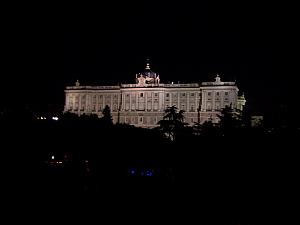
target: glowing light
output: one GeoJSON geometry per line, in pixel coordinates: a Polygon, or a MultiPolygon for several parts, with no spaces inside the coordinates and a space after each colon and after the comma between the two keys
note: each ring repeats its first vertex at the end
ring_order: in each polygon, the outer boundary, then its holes
{"type": "Polygon", "coordinates": [[[56,120],[57,122],[58,118],[59,117],[52,117],[52,120],[56,120]]]}
{"type": "Polygon", "coordinates": [[[129,172],[131,175],[135,175],[136,174],[136,170],[134,169],[130,169],[129,172]]]}
{"type": "Polygon", "coordinates": [[[153,172],[151,170],[147,170],[146,172],[146,176],[153,176],[153,172]]]}
{"type": "Polygon", "coordinates": [[[54,156],[53,154],[51,157],[51,158],[53,161],[55,157],[54,156]]]}

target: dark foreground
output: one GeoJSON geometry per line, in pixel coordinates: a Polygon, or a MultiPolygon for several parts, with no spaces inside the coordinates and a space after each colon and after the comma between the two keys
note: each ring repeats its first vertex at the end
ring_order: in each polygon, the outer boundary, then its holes
{"type": "Polygon", "coordinates": [[[10,219],[21,219],[13,215],[21,215],[25,219],[40,221],[65,221],[69,224],[80,219],[89,224],[93,221],[102,222],[106,221],[138,222],[142,224],[147,222],[162,223],[233,224],[269,224],[274,220],[287,222],[291,219],[297,186],[297,135],[282,134],[215,137],[186,137],[174,142],[169,142],[148,131],[143,132],[130,128],[85,129],[85,127],[69,127],[33,126],[27,125],[6,127],[2,142],[4,147],[2,156],[4,176],[2,184],[6,207],[12,215],[10,219]]]}

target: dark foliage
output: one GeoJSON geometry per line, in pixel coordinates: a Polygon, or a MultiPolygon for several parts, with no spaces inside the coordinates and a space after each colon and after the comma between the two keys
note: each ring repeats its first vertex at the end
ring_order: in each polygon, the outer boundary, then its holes
{"type": "Polygon", "coordinates": [[[14,201],[29,202],[36,198],[35,204],[46,206],[51,205],[56,208],[61,204],[73,209],[77,206],[84,210],[82,204],[92,211],[92,204],[99,204],[107,210],[115,208],[107,208],[109,204],[116,205],[120,211],[126,208],[146,217],[150,211],[153,216],[161,212],[164,216],[171,212],[173,219],[185,210],[189,210],[190,218],[196,215],[199,220],[206,224],[255,224],[262,217],[266,218],[279,212],[288,204],[287,199],[293,199],[297,183],[295,179],[297,148],[295,144],[299,137],[299,130],[286,128],[278,129],[250,128],[246,126],[224,125],[231,119],[227,118],[222,126],[216,126],[209,121],[198,127],[200,131],[195,134],[195,129],[188,127],[180,130],[173,141],[165,138],[159,129],[144,129],[125,124],[107,125],[99,117],[86,115],[80,117],[66,112],[58,121],[48,119],[38,120],[31,116],[1,116],[2,146],[2,158],[7,180],[3,180],[7,187],[7,193],[13,193],[14,201]],[[223,125],[230,128],[230,135],[224,132],[223,125]],[[150,169],[153,176],[144,176],[150,169]],[[156,211],[151,211],[154,204],[156,211]]]}

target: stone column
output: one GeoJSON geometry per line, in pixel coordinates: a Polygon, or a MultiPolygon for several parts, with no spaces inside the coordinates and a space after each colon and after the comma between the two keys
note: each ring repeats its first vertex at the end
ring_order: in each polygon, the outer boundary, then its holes
{"type": "Polygon", "coordinates": [[[151,104],[151,109],[152,113],[154,109],[154,95],[155,97],[154,92],[151,92],[152,101],[151,104]]]}
{"type": "Polygon", "coordinates": [[[177,108],[180,109],[180,96],[181,92],[178,92],[177,90],[177,108]]]}
{"type": "Polygon", "coordinates": [[[206,92],[204,91],[202,91],[202,100],[201,111],[206,111],[206,92]]]}
{"type": "Polygon", "coordinates": [[[147,92],[143,93],[145,94],[144,100],[145,98],[145,104],[144,102],[145,106],[145,111],[147,111],[148,107],[148,100],[147,102],[148,98],[148,93],[147,92]]]}
{"type": "Polygon", "coordinates": [[[215,100],[216,92],[214,91],[212,91],[212,111],[215,111],[215,100]]]}
{"type": "Polygon", "coordinates": [[[99,96],[100,95],[96,94],[96,107],[95,105],[96,109],[96,114],[99,115],[99,96]]]}
{"type": "Polygon", "coordinates": [[[114,94],[112,93],[110,94],[110,98],[111,102],[110,100],[110,107],[112,113],[113,110],[113,98],[114,94]]]}
{"type": "Polygon", "coordinates": [[[140,108],[139,104],[139,100],[140,96],[139,97],[140,93],[135,93],[135,100],[136,98],[135,105],[135,110],[139,109],[140,108]]]}
{"type": "Polygon", "coordinates": [[[132,105],[131,96],[131,92],[129,95],[129,111],[131,111],[131,103],[132,105]]]}
{"type": "Polygon", "coordinates": [[[125,112],[126,104],[126,97],[125,93],[122,93],[122,103],[123,101],[122,106],[122,110],[124,110],[125,112]]]}
{"type": "Polygon", "coordinates": [[[187,107],[186,105],[187,109],[186,107],[186,112],[189,112],[190,111],[189,104],[189,98],[190,92],[186,92],[187,96],[187,107]]]}
{"type": "Polygon", "coordinates": [[[82,95],[80,94],[78,94],[79,100],[78,107],[79,105],[78,115],[80,115],[81,111],[81,105],[82,95]]]}

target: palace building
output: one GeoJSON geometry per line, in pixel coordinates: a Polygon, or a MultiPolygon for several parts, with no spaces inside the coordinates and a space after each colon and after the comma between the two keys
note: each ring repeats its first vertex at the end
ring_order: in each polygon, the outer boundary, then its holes
{"type": "Polygon", "coordinates": [[[169,84],[160,83],[160,79],[159,75],[151,70],[148,61],[144,72],[136,74],[135,80],[135,84],[123,84],[112,86],[81,86],[78,80],[74,86],[67,86],[65,92],[65,103],[64,112],[71,112],[79,115],[86,114],[95,114],[102,118],[102,111],[107,104],[110,108],[114,123],[125,123],[141,127],[147,127],[149,128],[157,126],[157,122],[163,119],[164,113],[166,108],[174,105],[179,109],[184,111],[185,122],[192,126],[196,122],[202,123],[208,120],[212,120],[212,122],[218,122],[218,115],[224,106],[229,106],[234,109],[243,110],[246,101],[244,96],[238,96],[238,88],[235,82],[223,82],[219,76],[216,76],[215,81],[209,82],[178,84],[171,83],[169,84]]]}

